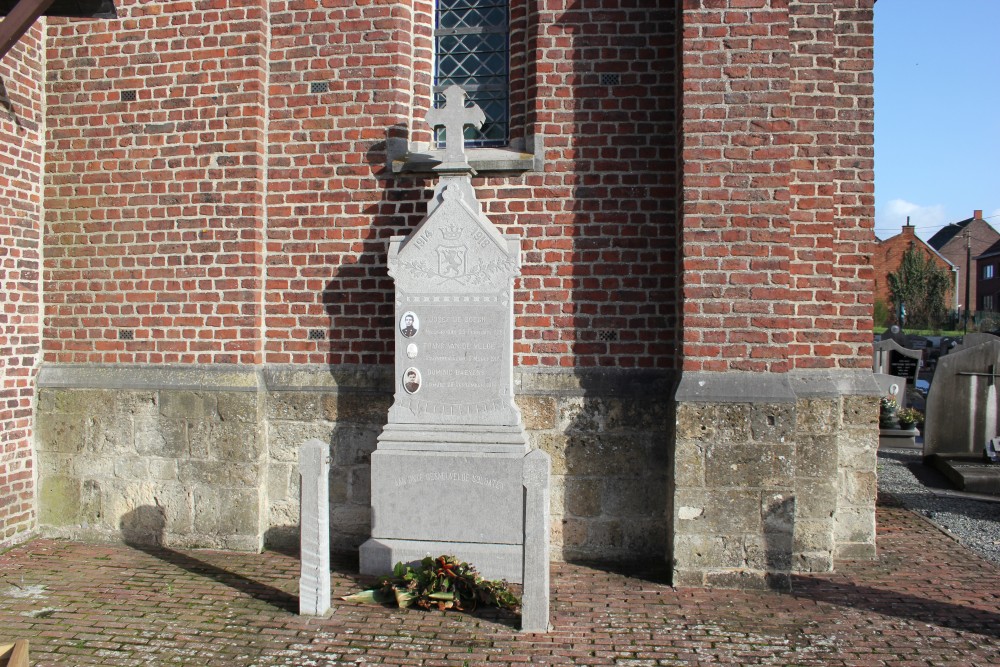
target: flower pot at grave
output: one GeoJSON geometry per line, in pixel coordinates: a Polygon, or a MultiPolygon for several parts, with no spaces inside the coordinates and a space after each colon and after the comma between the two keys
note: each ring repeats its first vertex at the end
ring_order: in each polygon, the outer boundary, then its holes
{"type": "Polygon", "coordinates": [[[900,429],[901,427],[898,418],[898,411],[896,407],[884,407],[880,412],[879,426],[883,429],[900,429]]]}

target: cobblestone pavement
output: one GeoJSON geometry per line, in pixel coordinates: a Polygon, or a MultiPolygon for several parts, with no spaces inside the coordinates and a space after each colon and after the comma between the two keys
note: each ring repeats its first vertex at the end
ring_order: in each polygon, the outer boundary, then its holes
{"type": "MultiPolygon", "coordinates": [[[[295,615],[298,566],[295,556],[272,552],[260,555],[202,551],[149,550],[39,539],[0,555],[0,641],[29,638],[33,665],[142,665],[307,666],[372,664],[437,666],[549,664],[643,666],[666,665],[1000,665],[1000,570],[968,551],[920,517],[885,500],[879,508],[879,558],[873,562],[840,563],[836,573],[795,577],[793,593],[673,589],[652,571],[628,572],[559,563],[553,570],[552,631],[548,634],[519,634],[516,616],[500,612],[469,614],[372,607],[338,602],[327,618],[303,618],[295,615]]],[[[333,595],[357,592],[363,583],[350,563],[334,566],[333,595]]]]}

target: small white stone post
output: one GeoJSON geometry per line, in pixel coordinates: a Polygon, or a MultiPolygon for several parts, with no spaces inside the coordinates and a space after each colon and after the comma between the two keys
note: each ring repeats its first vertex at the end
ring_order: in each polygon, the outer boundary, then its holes
{"type": "Polygon", "coordinates": [[[551,465],[549,456],[540,450],[533,450],[523,458],[523,482],[525,495],[524,512],[523,582],[521,631],[543,633],[549,631],[549,586],[550,582],[549,537],[550,510],[549,503],[549,484],[551,465]]]}
{"type": "Polygon", "coordinates": [[[300,558],[301,566],[299,596],[299,615],[323,615],[330,609],[330,600],[329,492],[328,487],[330,459],[328,444],[316,439],[312,439],[301,445],[299,459],[300,485],[300,558]]]}

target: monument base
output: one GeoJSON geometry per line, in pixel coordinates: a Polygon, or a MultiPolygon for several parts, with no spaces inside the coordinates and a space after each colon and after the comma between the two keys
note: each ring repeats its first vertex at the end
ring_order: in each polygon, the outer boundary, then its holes
{"type": "Polygon", "coordinates": [[[960,490],[966,492],[993,495],[1000,495],[1000,464],[991,463],[981,456],[967,455],[956,455],[935,453],[925,457],[924,461],[938,470],[953,484],[960,490]]]}
{"type": "Polygon", "coordinates": [[[880,428],[879,435],[879,449],[889,449],[893,448],[912,449],[919,449],[923,446],[916,442],[916,438],[920,433],[916,428],[906,429],[890,429],[880,428]]]}
{"type": "Polygon", "coordinates": [[[360,546],[360,573],[370,575],[390,574],[397,562],[411,563],[418,562],[426,556],[450,555],[473,565],[484,579],[502,579],[512,583],[522,583],[522,545],[465,543],[434,541],[387,539],[371,538],[360,546]]]}
{"type": "Polygon", "coordinates": [[[452,555],[475,566],[482,576],[520,582],[522,578],[525,510],[525,476],[526,442],[522,440],[521,450],[505,453],[491,452],[415,451],[404,449],[378,449],[371,456],[372,474],[372,538],[361,547],[361,571],[365,574],[388,574],[397,562],[410,562],[428,556],[452,555]]]}

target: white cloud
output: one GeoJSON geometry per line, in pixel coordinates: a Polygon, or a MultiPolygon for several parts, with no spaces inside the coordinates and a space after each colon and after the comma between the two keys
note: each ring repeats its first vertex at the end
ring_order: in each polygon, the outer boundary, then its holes
{"type": "Polygon", "coordinates": [[[986,214],[986,218],[990,223],[995,225],[999,222],[997,218],[1000,218],[1000,207],[991,212],[986,214]]]}
{"type": "Polygon", "coordinates": [[[948,222],[947,214],[943,205],[924,206],[901,199],[892,199],[876,213],[876,233],[881,238],[887,238],[899,234],[909,215],[911,225],[915,226],[917,235],[925,239],[933,235],[940,227],[948,222]]]}

